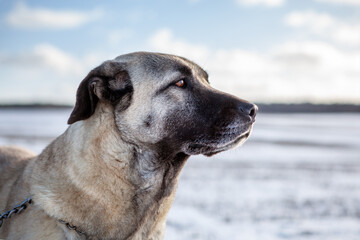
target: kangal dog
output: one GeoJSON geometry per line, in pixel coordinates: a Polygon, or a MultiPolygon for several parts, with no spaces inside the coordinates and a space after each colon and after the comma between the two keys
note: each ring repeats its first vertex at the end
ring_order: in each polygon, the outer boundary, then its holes
{"type": "Polygon", "coordinates": [[[13,147],[0,147],[0,224],[0,239],[154,239],[163,239],[167,214],[174,199],[179,174],[189,156],[199,154],[210,156],[242,144],[249,136],[254,122],[257,109],[256,105],[210,87],[207,73],[196,64],[182,57],[156,53],[138,52],[120,56],[113,60],[107,61],[91,71],[80,84],[77,93],[75,106],[68,121],[70,125],[66,131],[49,145],[38,157],[26,150],[13,147]]]}

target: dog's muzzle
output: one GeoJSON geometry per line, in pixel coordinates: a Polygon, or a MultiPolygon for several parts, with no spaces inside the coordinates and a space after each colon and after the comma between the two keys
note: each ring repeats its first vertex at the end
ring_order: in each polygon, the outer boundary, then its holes
{"type": "Polygon", "coordinates": [[[244,143],[249,137],[252,130],[252,127],[256,119],[258,108],[256,105],[245,101],[236,99],[229,107],[225,105],[218,113],[213,123],[209,125],[209,129],[205,130],[203,135],[201,135],[194,141],[188,144],[185,153],[190,155],[201,154],[208,156],[211,156],[215,154],[238,146],[244,143]]]}

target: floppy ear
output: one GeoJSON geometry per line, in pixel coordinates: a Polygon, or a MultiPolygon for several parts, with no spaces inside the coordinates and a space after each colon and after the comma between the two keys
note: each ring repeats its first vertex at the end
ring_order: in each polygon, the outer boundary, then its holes
{"type": "Polygon", "coordinates": [[[97,104],[99,100],[106,101],[114,105],[125,95],[132,92],[133,90],[129,75],[125,68],[123,63],[108,61],[98,67],[92,70],[80,84],[77,91],[76,98],[76,103],[68,121],[68,125],[78,121],[87,119],[92,116],[95,111],[97,104]]]}

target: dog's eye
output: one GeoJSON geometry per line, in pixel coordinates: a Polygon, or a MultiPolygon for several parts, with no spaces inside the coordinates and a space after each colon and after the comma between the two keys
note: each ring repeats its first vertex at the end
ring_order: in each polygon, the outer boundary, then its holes
{"type": "Polygon", "coordinates": [[[187,87],[186,86],[186,84],[185,80],[182,79],[178,81],[174,84],[178,87],[183,88],[187,87]]]}

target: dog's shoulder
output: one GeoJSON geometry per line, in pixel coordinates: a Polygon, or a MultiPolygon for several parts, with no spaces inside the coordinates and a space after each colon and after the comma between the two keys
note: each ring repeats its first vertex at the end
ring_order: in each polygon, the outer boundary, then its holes
{"type": "Polygon", "coordinates": [[[3,146],[5,147],[0,147],[0,173],[5,172],[7,172],[8,168],[11,167],[15,167],[15,165],[22,165],[27,163],[23,160],[32,159],[35,155],[34,153],[26,149],[20,148],[21,147],[7,146],[3,146]]]}
{"type": "Polygon", "coordinates": [[[25,149],[17,147],[0,147],[0,211],[5,209],[6,204],[8,195],[12,185],[16,180],[20,176],[21,176],[24,170],[30,159],[32,159],[35,155],[35,154],[25,149]]]}
{"type": "Polygon", "coordinates": [[[10,180],[9,179],[14,177],[21,173],[31,158],[32,159],[35,155],[35,154],[28,150],[22,148],[10,146],[6,146],[4,147],[0,147],[0,189],[1,191],[1,186],[6,184],[5,183],[10,180]]]}

